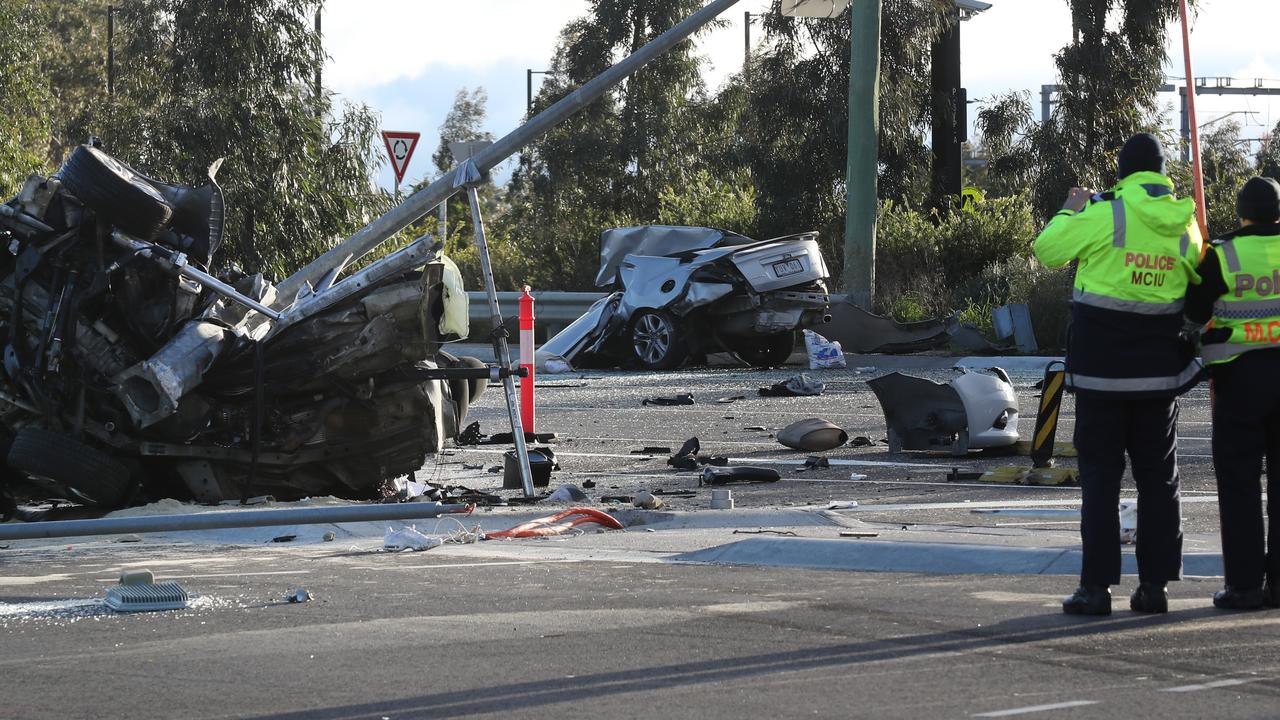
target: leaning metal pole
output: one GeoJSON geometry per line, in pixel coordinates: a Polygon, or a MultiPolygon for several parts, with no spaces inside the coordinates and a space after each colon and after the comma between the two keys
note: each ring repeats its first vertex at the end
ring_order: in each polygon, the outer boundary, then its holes
{"type": "MultiPolygon", "coordinates": [[[[662,34],[634,53],[591,80],[472,158],[480,173],[485,173],[595,100],[647,63],[666,52],[735,4],[739,0],[715,0],[662,34]]],[[[451,172],[447,173],[359,231],[277,285],[278,298],[292,298],[305,282],[313,286],[339,263],[361,257],[450,197],[462,183],[458,181],[458,166],[451,172]]]]}
{"type": "Polygon", "coordinates": [[[534,492],[525,435],[518,407],[514,384],[510,375],[511,363],[505,328],[501,314],[484,229],[476,185],[481,176],[473,168],[473,163],[469,160],[461,164],[465,170],[470,170],[466,191],[470,205],[476,243],[479,254],[490,309],[493,347],[499,369],[502,373],[502,381],[519,468],[524,497],[533,497],[534,492]]]}
{"type": "Polygon", "coordinates": [[[0,540],[36,539],[133,533],[182,531],[288,525],[421,519],[437,517],[443,514],[468,512],[471,506],[425,502],[256,510],[216,511],[204,513],[13,523],[0,523],[0,540]]]}

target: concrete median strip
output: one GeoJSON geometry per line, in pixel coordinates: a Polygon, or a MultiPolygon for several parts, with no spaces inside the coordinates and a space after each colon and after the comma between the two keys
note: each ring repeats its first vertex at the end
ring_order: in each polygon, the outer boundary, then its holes
{"type": "MultiPolygon", "coordinates": [[[[1033,574],[1076,575],[1080,568],[1080,552],[1074,549],[915,542],[828,540],[824,539],[763,537],[749,539],[668,557],[673,562],[780,567],[876,572],[897,572],[939,574],[1033,574]]],[[[1221,555],[1213,553],[1187,554],[1184,558],[1185,574],[1192,576],[1221,576],[1222,570],[1221,555]]],[[[1123,557],[1123,573],[1137,574],[1136,560],[1130,553],[1123,557]]]]}

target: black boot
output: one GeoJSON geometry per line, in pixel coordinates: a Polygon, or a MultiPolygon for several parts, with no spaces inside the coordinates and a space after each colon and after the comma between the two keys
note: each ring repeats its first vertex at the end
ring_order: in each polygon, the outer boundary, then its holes
{"type": "Polygon", "coordinates": [[[1064,613],[1076,615],[1111,615],[1111,596],[1109,588],[1104,586],[1080,585],[1072,595],[1064,599],[1062,605],[1064,613]]]}
{"type": "Polygon", "coordinates": [[[1162,582],[1140,582],[1138,587],[1130,597],[1130,607],[1132,611],[1143,613],[1168,613],[1168,605],[1166,584],[1162,582]]]}
{"type": "Polygon", "coordinates": [[[1213,605],[1221,609],[1246,610],[1260,609],[1264,603],[1264,593],[1262,588],[1240,589],[1228,585],[1224,590],[1216,592],[1213,597],[1213,605]]]}

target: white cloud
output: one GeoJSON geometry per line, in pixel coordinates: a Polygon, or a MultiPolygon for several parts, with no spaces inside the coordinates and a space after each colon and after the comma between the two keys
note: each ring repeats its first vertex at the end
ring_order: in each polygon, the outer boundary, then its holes
{"type": "Polygon", "coordinates": [[[418,76],[430,66],[482,68],[500,64],[545,64],[550,57],[563,24],[586,12],[585,0],[367,0],[328,0],[322,17],[325,49],[332,56],[327,68],[326,83],[342,94],[358,94],[360,90],[418,76]]]}

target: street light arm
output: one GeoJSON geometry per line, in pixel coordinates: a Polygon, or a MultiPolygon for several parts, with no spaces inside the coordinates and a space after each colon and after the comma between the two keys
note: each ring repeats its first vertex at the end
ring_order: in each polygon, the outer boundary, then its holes
{"type": "MultiPolygon", "coordinates": [[[[714,0],[707,5],[548,108],[474,157],[474,165],[484,174],[598,98],[649,62],[671,49],[735,4],[739,0],[714,0]]],[[[408,198],[402,203],[317,258],[279,284],[277,289],[282,302],[287,302],[307,283],[314,285],[339,263],[361,257],[456,193],[455,168],[408,198]]]]}

